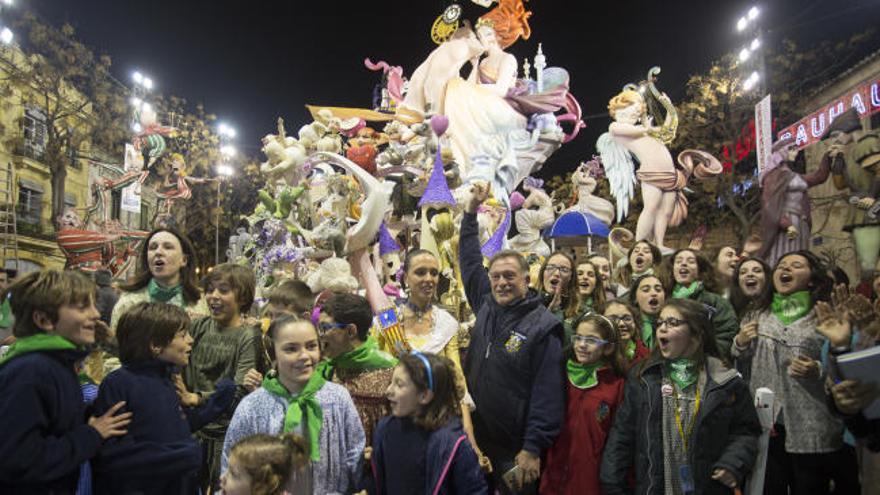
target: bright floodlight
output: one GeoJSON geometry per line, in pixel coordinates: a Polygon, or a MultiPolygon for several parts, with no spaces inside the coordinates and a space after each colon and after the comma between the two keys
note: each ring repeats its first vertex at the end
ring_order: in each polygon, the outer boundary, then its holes
{"type": "Polygon", "coordinates": [[[739,59],[741,62],[745,62],[749,58],[750,54],[749,50],[747,48],[743,48],[739,53],[739,59]]]}
{"type": "Polygon", "coordinates": [[[749,77],[749,79],[751,79],[757,82],[760,76],[758,72],[756,71],[754,71],[749,77]]]}
{"type": "Polygon", "coordinates": [[[13,32],[8,28],[4,27],[0,32],[0,41],[5,44],[9,44],[12,42],[13,38],[13,32]]]}
{"type": "Polygon", "coordinates": [[[755,50],[760,47],[760,40],[757,38],[751,42],[750,47],[751,50],[755,50]]]}
{"type": "Polygon", "coordinates": [[[130,102],[133,106],[138,107],[144,102],[139,98],[135,96],[133,96],[130,100],[130,102]]]}
{"type": "Polygon", "coordinates": [[[757,18],[760,12],[758,8],[754,6],[753,5],[748,12],[748,18],[749,20],[753,20],[757,18]]]}
{"type": "Polygon", "coordinates": [[[151,105],[149,103],[143,102],[141,108],[143,112],[150,112],[152,109],[151,105]]]}
{"type": "Polygon", "coordinates": [[[217,173],[222,176],[228,177],[233,175],[234,171],[232,167],[228,165],[218,165],[217,168],[217,173]]]}
{"type": "Polygon", "coordinates": [[[14,4],[13,0],[3,0],[3,3],[8,6],[10,6],[14,4]]]}
{"type": "Polygon", "coordinates": [[[139,71],[135,71],[132,76],[132,78],[136,84],[142,84],[144,79],[144,77],[139,71]]]}
{"type": "Polygon", "coordinates": [[[138,123],[134,123],[132,126],[132,130],[137,133],[139,133],[143,130],[141,125],[138,123]]]}
{"type": "Polygon", "coordinates": [[[234,146],[230,145],[223,145],[225,146],[221,146],[220,151],[221,154],[227,157],[231,157],[235,155],[236,154],[236,150],[234,146]]]}
{"type": "Polygon", "coordinates": [[[747,27],[748,21],[745,17],[741,17],[737,23],[736,27],[738,31],[742,31],[747,27]]]}
{"type": "Polygon", "coordinates": [[[230,126],[229,126],[224,123],[220,123],[218,126],[218,134],[224,137],[234,138],[236,134],[236,130],[230,126]]]}
{"type": "Polygon", "coordinates": [[[153,80],[147,77],[143,77],[143,85],[147,90],[151,90],[153,87],[153,80]]]}

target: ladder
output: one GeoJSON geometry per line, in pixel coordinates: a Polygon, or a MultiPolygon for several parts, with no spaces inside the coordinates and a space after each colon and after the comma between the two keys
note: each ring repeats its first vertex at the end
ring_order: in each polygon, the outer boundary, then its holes
{"type": "Polygon", "coordinates": [[[3,261],[3,268],[12,268],[18,271],[19,256],[18,247],[16,214],[14,196],[15,181],[13,164],[8,162],[6,167],[0,166],[0,257],[3,261]],[[12,261],[12,266],[9,266],[9,261],[12,261]]]}

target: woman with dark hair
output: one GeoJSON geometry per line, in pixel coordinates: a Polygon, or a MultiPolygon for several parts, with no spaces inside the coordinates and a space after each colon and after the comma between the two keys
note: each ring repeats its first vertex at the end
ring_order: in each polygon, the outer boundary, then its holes
{"type": "Polygon", "coordinates": [[[632,306],[638,308],[641,316],[641,321],[637,323],[640,329],[640,339],[648,349],[654,349],[655,321],[666,301],[667,297],[661,280],[656,275],[643,275],[635,280],[629,295],[629,301],[632,306]]]}
{"type": "Polygon", "coordinates": [[[575,274],[575,264],[571,256],[562,251],[556,251],[546,258],[540,269],[538,277],[539,286],[538,291],[544,299],[544,305],[562,321],[576,317],[578,313],[578,280],[575,274]]]}
{"type": "Polygon", "coordinates": [[[690,299],[701,303],[711,310],[710,319],[714,327],[715,338],[722,358],[728,357],[731,342],[740,328],[731,304],[719,294],[714,269],[711,262],[702,255],[691,249],[686,249],[677,250],[666,263],[666,269],[670,272],[674,285],[666,290],[676,299],[690,299]]]}
{"type": "Polygon", "coordinates": [[[811,252],[805,250],[789,253],[781,257],[772,275],[774,293],[771,301],[748,314],[732,346],[732,353],[740,367],[748,374],[752,394],[760,387],[770,388],[776,393],[773,409],[775,435],[770,438],[764,494],[788,493],[830,493],[829,483],[834,479],[835,493],[860,493],[855,455],[843,445],[843,423],[827,408],[825,387],[826,371],[820,364],[822,346],[826,340],[817,329],[818,321],[814,306],[816,302],[829,300],[832,283],[821,260],[811,252]]]}
{"type": "Polygon", "coordinates": [[[715,276],[719,289],[719,294],[726,298],[729,298],[731,281],[735,276],[735,270],[739,258],[735,249],[731,246],[722,246],[712,251],[711,259],[714,266],[715,276]]]}
{"type": "Polygon", "coordinates": [[[734,277],[731,282],[729,300],[738,318],[745,319],[748,312],[753,311],[757,308],[768,306],[772,300],[773,294],[772,285],[768,279],[771,275],[772,269],[762,259],[754,257],[748,257],[741,260],[737,265],[734,271],[734,277]]]}
{"type": "Polygon", "coordinates": [[[577,268],[576,276],[577,290],[577,295],[579,303],[578,315],[582,315],[588,312],[596,312],[600,308],[604,307],[606,300],[606,294],[604,282],[595,263],[589,260],[578,263],[577,268]]]}
{"type": "Polygon", "coordinates": [[[639,493],[686,493],[721,494],[743,485],[757,456],[757,442],[761,429],[747,384],[720,360],[713,330],[705,305],[686,299],[672,299],[663,308],[657,321],[657,345],[649,358],[638,365],[627,381],[621,405],[605,446],[600,473],[601,481],[606,494],[639,493]],[[636,490],[628,484],[634,466],[636,490]]]}
{"type": "Polygon", "coordinates": [[[123,292],[113,310],[111,318],[111,330],[114,332],[120,317],[134,305],[144,302],[160,302],[175,305],[185,310],[191,320],[211,314],[201,295],[195,274],[197,262],[195,250],[187,237],[172,227],[163,227],[152,231],[143,243],[138,261],[139,265],[134,279],[127,284],[120,286],[123,292]]]}
{"type": "Polygon", "coordinates": [[[623,260],[624,265],[622,267],[618,262],[618,269],[614,277],[619,284],[625,287],[632,287],[631,284],[637,279],[642,276],[655,274],[655,267],[661,263],[662,255],[660,249],[646,240],[642,240],[635,243],[627,254],[627,258],[623,260]]]}

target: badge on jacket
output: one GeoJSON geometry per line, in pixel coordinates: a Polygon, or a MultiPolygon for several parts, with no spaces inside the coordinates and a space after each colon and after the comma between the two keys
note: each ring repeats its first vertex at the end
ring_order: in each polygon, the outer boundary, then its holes
{"type": "Polygon", "coordinates": [[[603,423],[610,415],[610,407],[607,403],[603,401],[599,405],[596,411],[596,418],[599,423],[603,423]]]}
{"type": "Polygon", "coordinates": [[[507,352],[513,354],[518,352],[521,348],[526,339],[526,336],[522,334],[515,331],[511,331],[510,335],[505,344],[505,348],[507,352]]]}

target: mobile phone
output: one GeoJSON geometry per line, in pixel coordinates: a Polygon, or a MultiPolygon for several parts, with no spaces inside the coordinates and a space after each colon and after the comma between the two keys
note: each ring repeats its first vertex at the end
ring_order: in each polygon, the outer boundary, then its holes
{"type": "Polygon", "coordinates": [[[509,470],[502,475],[502,479],[504,482],[510,489],[515,491],[519,489],[518,483],[518,479],[521,469],[519,465],[514,465],[514,467],[509,470]]]}

